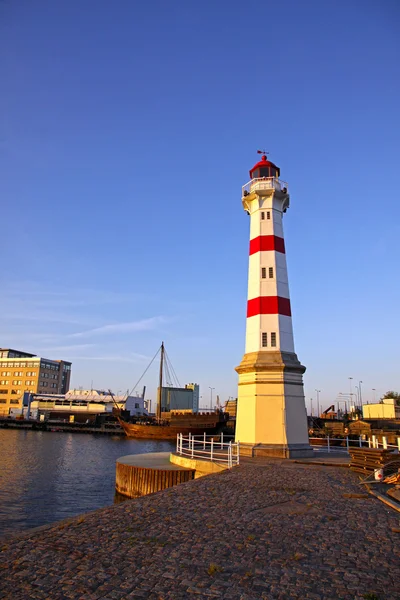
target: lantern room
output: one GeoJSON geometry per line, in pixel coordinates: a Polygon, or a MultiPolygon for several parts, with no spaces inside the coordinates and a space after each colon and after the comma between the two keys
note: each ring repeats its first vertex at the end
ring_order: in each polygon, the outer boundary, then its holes
{"type": "Polygon", "coordinates": [[[279,178],[280,174],[280,169],[274,164],[268,160],[266,155],[264,153],[261,159],[250,171],[250,178],[253,179],[274,177],[275,178],[279,178]]]}

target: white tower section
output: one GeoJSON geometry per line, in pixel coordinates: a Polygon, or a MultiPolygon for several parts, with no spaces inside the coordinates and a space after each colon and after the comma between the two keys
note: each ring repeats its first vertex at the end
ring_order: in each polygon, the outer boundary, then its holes
{"type": "MultiPolygon", "coordinates": [[[[246,353],[261,351],[274,351],[279,350],[294,353],[294,345],[287,270],[282,218],[289,205],[289,196],[287,192],[287,185],[275,178],[253,180],[243,188],[243,206],[250,215],[250,241],[248,287],[248,304],[246,334],[246,353]]],[[[268,170],[278,170],[272,167],[268,170]]]]}

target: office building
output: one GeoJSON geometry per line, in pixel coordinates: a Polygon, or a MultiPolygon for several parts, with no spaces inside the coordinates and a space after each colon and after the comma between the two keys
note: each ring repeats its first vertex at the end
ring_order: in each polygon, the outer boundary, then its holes
{"type": "Polygon", "coordinates": [[[69,391],[71,372],[71,362],[42,358],[32,354],[8,348],[0,348],[0,416],[4,416],[22,408],[22,404],[24,392],[44,394],[65,394],[69,391]]]}

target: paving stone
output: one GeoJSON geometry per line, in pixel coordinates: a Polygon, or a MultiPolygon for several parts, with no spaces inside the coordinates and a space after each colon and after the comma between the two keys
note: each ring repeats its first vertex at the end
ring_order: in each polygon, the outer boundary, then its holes
{"type": "Polygon", "coordinates": [[[361,600],[366,593],[374,593],[382,600],[394,600],[400,597],[400,542],[398,514],[373,498],[345,498],[343,494],[359,493],[358,477],[346,469],[296,464],[290,461],[266,459],[246,460],[233,470],[195,480],[156,494],[102,509],[62,527],[56,525],[15,538],[9,538],[0,544],[0,600],[124,600],[129,599],[174,600],[222,598],[226,600],[333,600],[361,600]]]}

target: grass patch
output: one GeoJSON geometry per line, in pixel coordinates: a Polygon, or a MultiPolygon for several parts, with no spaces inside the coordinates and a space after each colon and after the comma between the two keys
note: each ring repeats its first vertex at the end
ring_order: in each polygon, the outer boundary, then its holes
{"type": "Polygon", "coordinates": [[[301,553],[297,552],[296,551],[292,557],[292,560],[298,561],[305,557],[305,555],[301,553]]]}
{"type": "Polygon", "coordinates": [[[356,493],[344,493],[343,496],[345,498],[356,498],[369,499],[373,497],[368,494],[356,493]]]}
{"type": "Polygon", "coordinates": [[[367,593],[363,595],[364,600],[380,600],[379,597],[379,596],[374,593],[367,593]]]}
{"type": "Polygon", "coordinates": [[[213,563],[211,563],[208,568],[207,572],[209,576],[213,576],[217,573],[222,572],[224,571],[223,567],[220,566],[213,563]]]}

